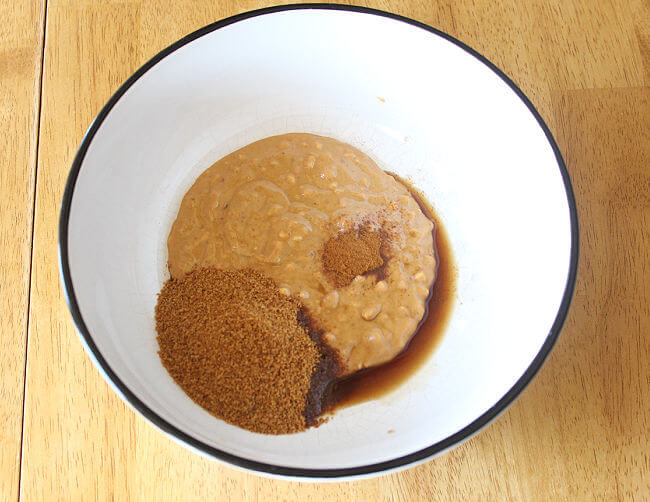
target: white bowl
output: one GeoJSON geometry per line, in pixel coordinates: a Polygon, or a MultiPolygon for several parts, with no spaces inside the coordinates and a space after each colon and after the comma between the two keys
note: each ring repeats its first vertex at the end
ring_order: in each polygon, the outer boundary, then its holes
{"type": "Polygon", "coordinates": [[[466,45],[426,25],[391,14],[357,7],[297,5],[259,10],[220,21],[177,41],[139,69],[109,100],[89,129],[74,161],[62,205],[60,228],[60,266],[72,315],[91,358],[117,393],[154,424],[190,448],[249,470],[282,476],[314,478],[340,478],[384,472],[420,462],[468,438],[506,408],[533,377],[552,348],[567,313],[576,275],[578,247],[576,209],[567,171],[550,132],[528,99],[501,71],[466,45]],[[166,279],[166,238],[182,197],[200,173],[223,155],[261,138],[288,132],[308,132],[340,139],[368,153],[381,167],[411,179],[435,207],[447,230],[458,267],[458,297],[447,332],[431,359],[400,388],[383,398],[341,410],[326,425],[302,433],[280,436],[257,435],[220,421],[191,401],[167,374],[158,357],[154,326],[155,297],[166,279]]]}

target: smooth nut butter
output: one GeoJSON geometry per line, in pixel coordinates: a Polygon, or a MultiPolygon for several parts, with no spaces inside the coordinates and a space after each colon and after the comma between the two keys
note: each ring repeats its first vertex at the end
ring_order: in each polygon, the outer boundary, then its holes
{"type": "Polygon", "coordinates": [[[328,341],[340,354],[348,372],[380,364],[391,359],[401,351],[413,334],[423,315],[435,271],[435,256],[432,233],[433,223],[425,216],[407,188],[379,168],[366,154],[337,140],[308,134],[286,134],[255,142],[221,159],[200,176],[184,197],[168,240],[169,267],[172,277],[179,277],[198,266],[231,269],[254,268],[277,282],[286,294],[297,295],[328,333],[328,341]],[[375,275],[358,275],[346,284],[336,280],[323,268],[323,255],[332,239],[344,239],[356,232],[369,233],[383,234],[383,271],[380,279],[375,275]]]}

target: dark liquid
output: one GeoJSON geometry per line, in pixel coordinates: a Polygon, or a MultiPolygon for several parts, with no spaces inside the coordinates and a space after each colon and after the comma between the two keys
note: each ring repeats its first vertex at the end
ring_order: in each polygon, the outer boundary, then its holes
{"type": "Polygon", "coordinates": [[[440,220],[435,213],[425,202],[423,197],[405,181],[397,176],[389,173],[405,185],[419,204],[424,214],[434,222],[434,246],[437,266],[436,277],[432,286],[425,313],[419,326],[406,348],[393,360],[385,364],[364,370],[333,384],[332,391],[335,410],[382,397],[400,386],[423,365],[430,356],[441,339],[450,319],[456,294],[456,277],[457,273],[448,236],[440,220]]]}

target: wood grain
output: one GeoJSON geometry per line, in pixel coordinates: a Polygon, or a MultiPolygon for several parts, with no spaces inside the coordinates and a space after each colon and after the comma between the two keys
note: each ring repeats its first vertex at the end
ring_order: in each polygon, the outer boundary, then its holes
{"type": "MultiPolygon", "coordinates": [[[[558,140],[573,180],[579,207],[582,243],[581,262],[575,299],[562,336],[543,370],[518,401],[485,431],[449,453],[413,469],[372,480],[319,485],[268,480],[204,459],[175,444],[126,407],[101,378],[79,343],[59,286],[56,239],[58,210],[70,163],[86,128],[111,93],[144,61],[183,35],[220,18],[269,4],[256,1],[48,0],[39,146],[29,321],[28,352],[20,499],[27,500],[290,500],[313,501],[358,500],[641,500],[650,493],[648,425],[649,373],[648,248],[649,199],[648,12],[643,0],[508,0],[372,1],[366,5],[409,16],[437,27],[469,43],[508,73],[537,106],[558,140]]],[[[24,330],[16,345],[24,342],[25,300],[9,307],[24,330]]],[[[26,263],[15,263],[17,282],[26,291],[26,263]]],[[[32,136],[23,133],[21,149],[32,136]]]]}
{"type": "Polygon", "coordinates": [[[44,3],[30,0],[15,5],[0,2],[0,20],[11,19],[10,23],[3,22],[0,28],[0,132],[0,244],[0,316],[2,320],[0,365],[0,500],[14,500],[18,498],[27,325],[28,296],[30,269],[32,228],[42,48],[44,3]]]}

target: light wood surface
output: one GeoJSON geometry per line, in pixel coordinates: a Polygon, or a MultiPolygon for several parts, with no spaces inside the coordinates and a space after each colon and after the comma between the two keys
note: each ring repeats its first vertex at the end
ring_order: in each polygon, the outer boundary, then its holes
{"type": "Polygon", "coordinates": [[[0,3],[0,19],[11,19],[0,27],[0,123],[3,127],[0,197],[2,349],[0,353],[0,500],[278,500],[325,501],[348,500],[640,500],[650,498],[649,418],[650,376],[649,248],[650,210],[650,35],[647,3],[642,0],[413,0],[368,2],[364,5],[391,11],[434,25],[468,43],[504,70],[533,101],[552,130],[567,161],[578,203],[581,231],[581,263],[574,302],[559,342],[539,375],[512,407],[480,434],[450,452],[416,468],[372,480],[321,485],[270,480],[242,472],[195,455],[168,439],[128,408],[109,388],[84,352],[75,331],[59,284],[57,246],[58,212],[66,176],[82,135],[104,102],[137,67],[178,38],[219,18],[271,4],[257,1],[123,0],[25,0],[0,3]]]}

